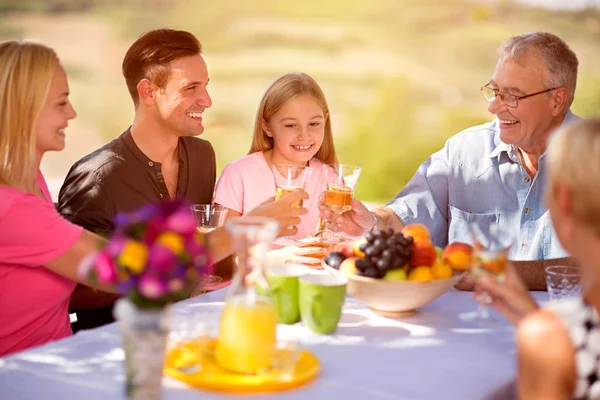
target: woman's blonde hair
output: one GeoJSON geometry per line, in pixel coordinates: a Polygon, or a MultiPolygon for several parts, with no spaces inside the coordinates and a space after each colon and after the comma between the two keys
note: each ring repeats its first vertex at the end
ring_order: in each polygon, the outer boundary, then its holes
{"type": "Polygon", "coordinates": [[[24,188],[26,178],[31,172],[36,156],[36,142],[35,127],[40,112],[45,103],[59,61],[55,52],[50,48],[40,44],[24,41],[7,41],[0,44],[0,184],[21,188],[24,188]]]}
{"type": "Polygon", "coordinates": [[[591,228],[600,237],[600,118],[578,121],[560,129],[552,135],[548,149],[549,183],[547,189],[550,197],[557,183],[566,185],[570,192],[574,216],[577,220],[591,228]]]}
{"type": "Polygon", "coordinates": [[[323,142],[315,157],[326,164],[333,164],[337,163],[337,156],[335,150],[332,133],[329,109],[324,94],[316,81],[309,76],[303,73],[288,73],[276,79],[266,91],[260,103],[255,122],[253,138],[249,154],[261,151],[271,150],[274,146],[272,137],[269,137],[263,129],[263,121],[267,123],[290,99],[300,95],[306,94],[311,96],[323,110],[325,120],[324,129],[324,137],[323,142]]]}

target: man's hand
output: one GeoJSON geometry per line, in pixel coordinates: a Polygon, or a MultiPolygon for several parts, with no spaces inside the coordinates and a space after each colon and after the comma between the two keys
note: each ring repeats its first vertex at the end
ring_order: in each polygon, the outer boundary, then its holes
{"type": "Polygon", "coordinates": [[[485,291],[491,295],[492,302],[488,304],[495,308],[514,325],[517,325],[523,317],[539,308],[536,302],[531,296],[527,288],[519,276],[513,264],[508,262],[506,266],[505,276],[505,280],[502,284],[489,277],[483,277],[476,282],[476,291],[485,291]]]}
{"type": "Polygon", "coordinates": [[[338,230],[350,236],[358,237],[362,235],[373,228],[375,223],[375,217],[359,200],[353,199],[352,204],[352,209],[339,215],[332,212],[325,204],[324,196],[322,195],[319,199],[318,205],[320,212],[321,218],[332,224],[338,228],[338,230]]]}
{"type": "Polygon", "coordinates": [[[307,208],[295,206],[302,200],[310,198],[305,191],[296,191],[277,200],[273,196],[245,215],[252,216],[259,216],[271,218],[278,221],[280,225],[279,236],[293,236],[297,231],[297,226],[301,221],[301,216],[307,214],[307,208]]]}

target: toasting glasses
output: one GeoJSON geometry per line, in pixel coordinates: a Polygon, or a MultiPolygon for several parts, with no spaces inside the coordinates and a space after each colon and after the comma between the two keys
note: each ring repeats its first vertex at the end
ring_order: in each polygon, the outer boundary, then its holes
{"type": "MultiPolygon", "coordinates": [[[[471,233],[473,244],[473,252],[470,270],[471,275],[476,279],[484,276],[488,276],[502,283],[505,279],[505,272],[508,255],[510,248],[514,241],[515,237],[513,232],[506,228],[502,228],[496,223],[476,223],[471,225],[471,233]]],[[[474,296],[479,303],[477,312],[462,315],[463,319],[472,320],[484,323],[491,320],[486,304],[492,301],[491,295],[485,292],[479,292],[474,296]]]]}
{"type": "MultiPolygon", "coordinates": [[[[194,204],[189,207],[196,219],[197,226],[197,230],[202,233],[207,233],[223,225],[225,221],[228,209],[218,204],[194,204]]],[[[222,281],[221,277],[208,273],[201,278],[201,280],[204,285],[218,283],[222,281]]]]}
{"type": "MultiPolygon", "coordinates": [[[[354,198],[354,190],[362,170],[360,166],[347,164],[329,164],[323,166],[323,170],[325,179],[324,196],[325,205],[335,214],[340,215],[352,209],[352,202],[354,198]]],[[[334,229],[338,228],[333,226],[334,231],[330,231],[324,220],[320,219],[315,235],[324,237],[327,240],[333,242],[339,242],[343,240],[342,235],[334,229]]]]}
{"type": "MultiPolygon", "coordinates": [[[[304,190],[307,181],[312,171],[311,167],[283,164],[276,164],[271,166],[276,186],[276,198],[277,200],[288,194],[298,191],[304,190]]],[[[303,243],[289,236],[279,238],[274,241],[274,244],[281,245],[295,245],[303,243]]],[[[296,207],[302,207],[302,201],[300,201],[296,204],[293,205],[296,207]]]]}

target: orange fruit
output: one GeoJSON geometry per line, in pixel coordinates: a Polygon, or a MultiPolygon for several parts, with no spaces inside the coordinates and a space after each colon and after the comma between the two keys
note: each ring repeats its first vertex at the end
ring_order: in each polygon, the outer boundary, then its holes
{"type": "Polygon", "coordinates": [[[422,281],[422,282],[434,280],[435,278],[431,268],[427,266],[418,266],[420,267],[413,268],[411,272],[409,273],[408,278],[409,281],[422,281]]]}
{"type": "Polygon", "coordinates": [[[447,279],[452,277],[453,273],[453,271],[451,267],[446,263],[442,261],[436,261],[432,267],[431,266],[431,270],[436,280],[437,279],[447,279]]]}

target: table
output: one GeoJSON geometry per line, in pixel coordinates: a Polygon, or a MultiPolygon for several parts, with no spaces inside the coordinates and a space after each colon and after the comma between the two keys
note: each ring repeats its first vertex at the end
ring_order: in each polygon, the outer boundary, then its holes
{"type": "MultiPolygon", "coordinates": [[[[322,364],[322,373],[314,382],[292,391],[267,395],[244,396],[245,399],[407,399],[479,399],[494,388],[512,378],[515,372],[514,329],[499,316],[492,327],[484,327],[462,320],[459,315],[476,309],[471,293],[451,290],[412,316],[401,320],[386,319],[373,313],[361,302],[351,297],[347,298],[342,319],[336,334],[330,336],[313,334],[300,323],[288,326],[279,326],[278,334],[299,338],[304,346],[317,355],[322,364]]],[[[0,399],[80,399],[99,400],[124,398],[123,354],[116,323],[93,330],[81,332],[72,337],[0,359],[0,399]]],[[[192,316],[216,322],[227,290],[222,289],[176,304],[175,309],[175,324],[192,316]]],[[[191,389],[171,378],[165,377],[163,381],[163,399],[171,400],[235,398],[235,396],[191,389]]],[[[533,292],[538,301],[548,300],[546,292],[533,292]]]]}

